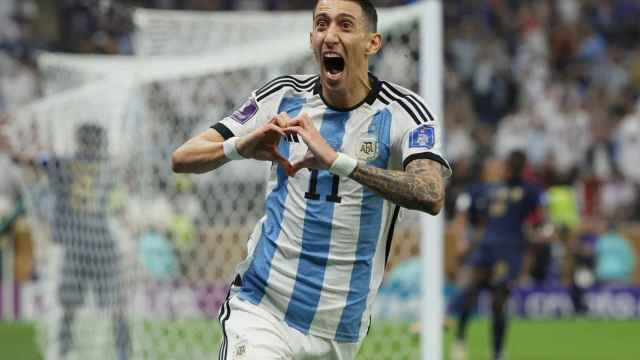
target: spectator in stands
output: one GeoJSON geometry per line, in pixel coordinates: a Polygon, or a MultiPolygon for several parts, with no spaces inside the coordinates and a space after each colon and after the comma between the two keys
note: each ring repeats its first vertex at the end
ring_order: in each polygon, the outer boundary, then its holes
{"type": "Polygon", "coordinates": [[[518,94],[518,87],[511,75],[509,65],[509,60],[505,51],[501,43],[493,37],[487,37],[487,41],[479,51],[479,55],[478,62],[474,64],[475,70],[472,81],[473,106],[481,122],[494,127],[506,114],[513,111],[518,94]]]}
{"type": "Polygon", "coordinates": [[[639,185],[640,185],[640,167],[636,165],[637,158],[640,153],[640,101],[638,101],[635,111],[624,118],[619,125],[616,136],[619,143],[619,158],[620,170],[625,177],[639,185]]]}
{"type": "Polygon", "coordinates": [[[58,17],[60,44],[59,48],[63,51],[72,52],[79,52],[83,49],[89,50],[92,47],[89,46],[91,37],[97,30],[97,15],[93,7],[93,2],[89,0],[66,0],[61,2],[59,6],[58,17]]]}
{"type": "Polygon", "coordinates": [[[615,155],[615,145],[611,135],[611,121],[606,114],[600,112],[596,117],[592,123],[592,133],[593,141],[587,150],[585,162],[583,165],[583,174],[585,181],[585,213],[590,215],[594,214],[599,205],[601,186],[605,181],[611,178],[619,172],[618,165],[615,155]]]}
{"type": "Polygon", "coordinates": [[[596,276],[599,283],[606,284],[622,284],[630,282],[636,266],[636,256],[633,248],[628,241],[618,230],[616,225],[611,224],[609,230],[598,238],[595,249],[596,263],[596,276]]]}
{"type": "Polygon", "coordinates": [[[133,51],[130,37],[132,30],[129,10],[117,2],[109,0],[105,1],[89,0],[66,0],[59,5],[58,15],[59,19],[60,47],[63,51],[85,53],[114,54],[131,54],[133,51]]]}
{"type": "Polygon", "coordinates": [[[27,0],[15,3],[14,7],[7,9],[8,13],[0,15],[0,114],[13,110],[31,101],[40,94],[40,87],[33,48],[38,42],[34,37],[33,28],[33,23],[39,13],[37,5],[31,0],[27,0]]]}
{"type": "Polygon", "coordinates": [[[14,110],[34,100],[41,92],[40,85],[40,81],[33,56],[29,49],[24,47],[16,47],[11,57],[7,57],[1,60],[0,69],[5,68],[7,72],[3,71],[0,75],[0,113],[14,110]]]}

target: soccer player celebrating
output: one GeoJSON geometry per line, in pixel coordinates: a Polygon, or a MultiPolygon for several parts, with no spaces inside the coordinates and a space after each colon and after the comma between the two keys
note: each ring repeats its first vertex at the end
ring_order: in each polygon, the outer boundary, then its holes
{"type": "Polygon", "coordinates": [[[201,173],[216,169],[228,161],[248,158],[273,162],[267,186],[266,212],[248,240],[248,257],[238,266],[231,292],[218,314],[224,334],[219,350],[219,359],[354,359],[369,326],[372,303],[382,280],[394,225],[400,206],[437,215],[442,206],[444,195],[443,177],[451,171],[447,161],[440,155],[439,129],[421,98],[407,89],[378,79],[368,72],[369,57],[377,53],[383,43],[377,29],[377,12],[369,0],[320,0],[315,5],[310,44],[319,67],[320,75],[293,75],[276,78],[253,93],[240,109],[178,148],[173,155],[172,164],[175,172],[201,173]]]}
{"type": "MultiPolygon", "coordinates": [[[[494,360],[504,360],[503,348],[507,325],[506,304],[511,290],[521,275],[525,255],[528,249],[528,239],[526,234],[530,233],[535,237],[530,240],[549,238],[545,232],[532,233],[527,231],[527,224],[532,223],[539,230],[547,229],[544,225],[544,196],[542,190],[522,178],[526,163],[526,155],[520,151],[514,151],[507,156],[505,180],[486,181],[471,185],[457,201],[458,209],[469,223],[478,230],[478,241],[474,244],[466,263],[461,270],[461,290],[451,303],[451,309],[459,314],[455,338],[451,352],[452,360],[463,360],[467,358],[465,344],[465,332],[469,318],[477,301],[478,292],[485,287],[491,291],[492,326],[493,334],[492,348],[494,360]]],[[[494,170],[496,162],[488,162],[494,170]]]]}
{"type": "Polygon", "coordinates": [[[114,175],[107,154],[107,138],[104,128],[98,124],[86,123],[79,126],[76,130],[77,151],[75,156],[67,158],[44,153],[36,155],[14,151],[4,133],[0,135],[0,149],[7,151],[16,163],[29,166],[44,171],[48,177],[50,189],[55,198],[55,204],[52,224],[52,237],[54,242],[59,244],[65,249],[61,274],[61,281],[58,288],[58,299],[63,309],[62,319],[58,335],[58,346],[60,358],[66,359],[73,347],[73,325],[77,309],[83,305],[87,287],[94,290],[99,307],[111,310],[116,347],[118,360],[128,360],[130,349],[130,336],[128,326],[124,313],[125,302],[122,287],[120,261],[121,256],[109,225],[108,214],[108,199],[114,185],[114,175]]]}

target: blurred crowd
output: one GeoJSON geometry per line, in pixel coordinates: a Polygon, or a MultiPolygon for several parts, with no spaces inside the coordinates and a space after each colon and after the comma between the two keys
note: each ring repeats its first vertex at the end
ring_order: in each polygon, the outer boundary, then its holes
{"type": "Polygon", "coordinates": [[[447,2],[446,53],[447,72],[446,76],[448,149],[447,154],[457,165],[455,182],[466,183],[486,158],[493,155],[503,155],[515,148],[524,148],[532,165],[531,174],[547,188],[573,184],[578,191],[581,215],[590,216],[601,215],[622,220],[640,219],[638,196],[640,173],[633,163],[633,155],[640,152],[640,44],[637,40],[640,33],[640,2],[624,0],[612,1],[455,1],[447,2]]]}
{"type": "MultiPolygon", "coordinates": [[[[578,264],[586,248],[598,248],[591,239],[629,222],[640,220],[640,167],[634,164],[640,148],[640,0],[445,0],[444,4],[445,18],[445,44],[446,152],[455,169],[449,184],[446,212],[449,219],[454,219],[456,198],[470,183],[482,180],[483,168],[488,159],[502,156],[517,148],[525,150],[530,161],[528,176],[548,189],[551,219],[561,231],[564,251],[573,254],[572,261],[578,264]]],[[[41,0],[0,1],[0,115],[27,103],[42,94],[35,55],[39,49],[78,53],[133,54],[131,6],[165,9],[201,10],[291,10],[311,8],[313,1],[294,0],[65,0],[43,9],[41,0]]],[[[373,1],[382,7],[416,2],[410,0],[373,1]]]]}
{"type": "MultiPolygon", "coordinates": [[[[565,263],[553,258],[569,259],[569,271],[556,270],[556,274],[566,274],[568,278],[581,267],[595,271],[597,250],[605,251],[604,243],[614,235],[627,246],[617,247],[630,256],[634,256],[628,235],[631,223],[640,219],[640,171],[634,160],[640,152],[640,50],[639,34],[640,1],[616,0],[511,1],[507,0],[475,1],[458,0],[445,2],[446,22],[446,125],[447,131],[446,154],[454,164],[454,174],[447,193],[449,219],[454,217],[456,196],[471,182],[482,180],[483,168],[488,159],[504,156],[515,148],[525,150],[530,163],[528,177],[546,187],[549,204],[549,215],[558,230],[559,243],[540,252],[533,274],[541,278],[549,274],[551,266],[564,267],[565,263]]],[[[626,269],[619,274],[621,279],[631,279],[635,261],[625,261],[626,269]]]]}
{"type": "Polygon", "coordinates": [[[33,22],[39,14],[38,7],[35,2],[27,1],[21,2],[3,1],[0,4],[0,117],[4,113],[30,102],[40,94],[34,52],[36,48],[40,47],[33,32],[33,22]]]}

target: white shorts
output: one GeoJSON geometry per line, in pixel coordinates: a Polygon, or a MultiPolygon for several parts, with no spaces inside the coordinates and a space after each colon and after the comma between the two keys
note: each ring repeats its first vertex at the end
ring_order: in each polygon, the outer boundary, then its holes
{"type": "Polygon", "coordinates": [[[219,319],[223,332],[223,336],[219,348],[218,360],[289,360],[310,359],[335,360],[350,360],[355,359],[361,343],[343,343],[328,339],[301,333],[259,306],[243,300],[234,295],[222,305],[219,315],[219,319]]]}

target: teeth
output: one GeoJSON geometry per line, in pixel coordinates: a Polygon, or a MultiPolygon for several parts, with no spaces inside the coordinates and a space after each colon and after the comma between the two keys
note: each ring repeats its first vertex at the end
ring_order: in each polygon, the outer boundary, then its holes
{"type": "Polygon", "coordinates": [[[338,54],[332,53],[328,53],[324,54],[324,57],[329,58],[340,58],[342,57],[338,54]]]}

